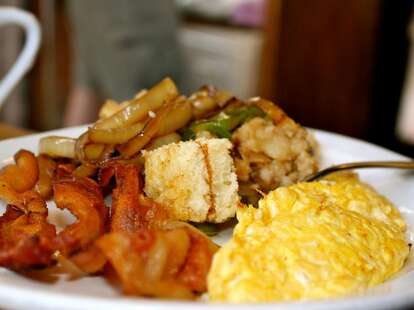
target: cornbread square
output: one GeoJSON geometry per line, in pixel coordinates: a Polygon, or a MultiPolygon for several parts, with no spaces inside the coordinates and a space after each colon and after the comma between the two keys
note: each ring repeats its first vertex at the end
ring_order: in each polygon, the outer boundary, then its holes
{"type": "Polygon", "coordinates": [[[167,210],[170,217],[178,220],[200,222],[223,222],[235,215],[236,208],[239,203],[238,186],[233,160],[230,154],[232,143],[226,139],[198,139],[196,140],[169,144],[149,152],[144,152],[145,164],[145,185],[144,190],[146,195],[163,205],[167,210]]]}

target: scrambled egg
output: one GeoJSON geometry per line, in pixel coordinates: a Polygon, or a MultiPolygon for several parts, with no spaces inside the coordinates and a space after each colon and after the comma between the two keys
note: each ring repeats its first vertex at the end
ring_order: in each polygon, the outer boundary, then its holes
{"type": "Polygon", "coordinates": [[[237,215],[239,221],[234,230],[232,239],[216,253],[208,278],[209,299],[213,301],[245,302],[285,301],[289,300],[326,298],[359,292],[382,282],[398,271],[403,265],[409,253],[409,248],[405,239],[406,226],[396,208],[386,199],[369,186],[359,181],[355,174],[343,174],[318,182],[302,183],[278,189],[265,196],[259,203],[259,208],[248,207],[238,210],[237,215]]]}

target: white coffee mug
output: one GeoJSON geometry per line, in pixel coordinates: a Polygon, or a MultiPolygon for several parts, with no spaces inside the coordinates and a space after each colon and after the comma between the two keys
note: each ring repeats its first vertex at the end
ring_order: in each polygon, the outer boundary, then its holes
{"type": "Polygon", "coordinates": [[[15,63],[3,79],[0,80],[0,109],[7,97],[22,78],[32,66],[40,45],[41,33],[39,24],[33,15],[23,10],[12,7],[0,7],[0,26],[8,24],[21,26],[25,32],[25,44],[22,51],[18,57],[15,63]]]}

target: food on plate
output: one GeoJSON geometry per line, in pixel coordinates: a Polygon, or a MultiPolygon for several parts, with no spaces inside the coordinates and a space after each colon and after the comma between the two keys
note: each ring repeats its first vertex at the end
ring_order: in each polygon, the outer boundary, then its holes
{"type": "MultiPolygon", "coordinates": [[[[144,195],[142,191],[142,183],[140,179],[139,170],[135,165],[129,164],[120,164],[114,161],[103,169],[110,169],[109,174],[115,176],[116,186],[112,192],[111,218],[110,229],[111,232],[125,232],[132,233],[143,227],[158,228],[162,227],[164,223],[168,218],[165,208],[155,202],[144,195]]],[[[106,180],[101,182],[101,186],[109,182],[108,175],[108,171],[102,171],[102,178],[105,173],[106,180]]]]}
{"type": "Polygon", "coordinates": [[[318,170],[318,147],[313,135],[290,118],[275,104],[262,98],[256,97],[243,102],[237,99],[231,100],[224,109],[209,118],[195,121],[182,131],[185,139],[197,137],[209,137],[214,136],[230,139],[234,146],[233,156],[240,187],[239,192],[245,202],[256,204],[260,197],[258,191],[267,192],[282,185],[288,185],[301,180],[306,176],[318,170]]]}
{"type": "Polygon", "coordinates": [[[405,238],[406,226],[395,206],[369,186],[359,181],[355,175],[338,175],[318,182],[304,183],[279,188],[265,196],[259,203],[259,209],[249,207],[238,209],[237,215],[239,222],[234,229],[233,236],[216,254],[208,277],[208,288],[210,300],[214,301],[241,302],[259,302],[325,298],[360,292],[384,281],[401,269],[409,253],[409,247],[405,238]]]}
{"type": "Polygon", "coordinates": [[[35,186],[35,191],[37,191],[43,199],[50,199],[53,194],[53,182],[55,178],[56,168],[57,170],[57,165],[55,161],[49,157],[44,155],[39,155],[37,158],[37,163],[39,171],[39,176],[37,182],[35,186]]]}
{"type": "Polygon", "coordinates": [[[7,203],[6,211],[0,218],[0,266],[6,267],[15,270],[26,268],[32,266],[44,266],[50,264],[52,259],[53,247],[53,239],[55,235],[55,227],[47,222],[48,210],[45,202],[38,193],[32,190],[36,183],[39,173],[36,157],[29,151],[21,150],[14,155],[15,164],[11,164],[4,167],[0,170],[0,199],[7,203]]]}
{"type": "Polygon", "coordinates": [[[20,270],[32,267],[46,266],[52,263],[52,255],[54,251],[52,244],[55,233],[55,227],[47,222],[47,210],[46,206],[40,207],[41,203],[35,210],[30,210],[29,206],[25,211],[8,204],[5,212],[0,219],[0,266],[9,268],[13,270],[20,270]]]}
{"type": "Polygon", "coordinates": [[[206,86],[187,97],[179,93],[173,81],[167,78],[150,89],[139,92],[133,99],[120,103],[108,100],[101,109],[99,119],[77,138],[52,136],[42,138],[39,143],[39,156],[23,149],[14,155],[15,162],[0,169],[0,198],[6,205],[6,211],[0,218],[0,265],[26,276],[52,281],[64,276],[70,280],[92,275],[101,276],[125,294],[160,298],[195,299],[206,292],[212,301],[254,302],[332,297],[359,291],[384,281],[400,269],[409,253],[405,237],[405,223],[391,203],[353,175],[343,174],[317,182],[292,185],[318,170],[318,145],[311,133],[290,118],[276,104],[261,98],[240,100],[227,91],[206,86]],[[52,200],[58,209],[68,211],[75,220],[62,228],[48,222],[49,208],[48,199],[52,200]],[[236,212],[239,222],[235,228],[232,239],[220,249],[208,236],[234,223],[236,212]],[[111,196],[110,206],[105,203],[106,196],[111,196]]]}
{"type": "Polygon", "coordinates": [[[168,78],[166,78],[142,95],[137,98],[132,99],[125,107],[106,118],[101,119],[93,126],[98,129],[107,129],[124,127],[130,125],[147,117],[148,112],[157,110],[159,108],[165,103],[175,99],[178,95],[178,91],[176,86],[172,80],[168,78]]]}
{"type": "Polygon", "coordinates": [[[45,154],[48,156],[56,158],[75,158],[75,153],[76,139],[72,138],[56,136],[48,136],[40,139],[39,144],[39,154],[45,154]]]}
{"type": "Polygon", "coordinates": [[[30,151],[22,150],[16,153],[15,160],[16,164],[12,164],[3,168],[0,173],[1,192],[0,197],[7,204],[6,213],[0,217],[0,265],[19,271],[31,267],[46,267],[54,264],[55,260],[54,255],[61,254],[68,257],[92,245],[96,238],[103,234],[107,216],[107,211],[100,188],[93,180],[86,178],[75,178],[60,180],[55,180],[53,187],[54,199],[58,208],[68,209],[78,220],[57,233],[56,228],[47,221],[48,213],[46,202],[42,197],[38,186],[40,179],[39,166],[50,168],[42,163],[44,158],[40,157],[36,158],[30,151]]]}
{"type": "Polygon", "coordinates": [[[228,139],[201,139],[169,144],[148,152],[144,152],[145,166],[145,186],[144,190],[147,196],[164,205],[170,218],[186,221],[201,222],[213,222],[220,223],[234,217],[239,202],[237,178],[234,169],[234,165],[230,153],[232,146],[228,139]]]}
{"type": "Polygon", "coordinates": [[[169,218],[165,208],[143,194],[138,165],[120,160],[110,160],[98,170],[98,182],[89,177],[79,176],[79,168],[75,164],[64,162],[57,162],[43,155],[36,157],[31,152],[23,150],[15,154],[15,163],[0,169],[0,198],[7,203],[6,212],[0,216],[0,265],[25,275],[40,279],[53,280],[60,276],[66,276],[71,279],[92,275],[102,275],[127,294],[168,298],[194,299],[201,293],[206,292],[206,279],[213,256],[218,248],[207,236],[189,224],[169,218]],[[52,184],[53,199],[58,209],[67,209],[76,219],[74,223],[67,225],[60,230],[48,222],[48,207],[41,193],[48,198],[49,184],[52,184]],[[105,205],[103,193],[108,190],[113,192],[113,201],[111,210],[105,205]],[[111,180],[114,176],[116,185],[114,189],[111,180]]]}
{"type": "Polygon", "coordinates": [[[56,206],[60,209],[68,209],[78,221],[65,227],[56,237],[54,241],[56,249],[66,256],[84,249],[93,244],[94,241],[105,232],[105,227],[108,215],[108,210],[104,202],[102,193],[97,183],[89,178],[85,178],[71,177],[73,178],[60,180],[55,183],[53,188],[54,194],[54,199],[56,206]]]}
{"type": "MultiPolygon", "coordinates": [[[[55,158],[70,158],[77,166],[76,175],[94,177],[101,166],[110,159],[120,159],[143,164],[142,151],[154,150],[164,145],[203,138],[208,139],[227,139],[231,144],[230,154],[238,179],[238,192],[243,202],[256,204],[260,196],[259,192],[267,192],[282,185],[287,185],[298,181],[309,174],[316,172],[318,168],[318,147],[312,133],[292,120],[276,104],[258,97],[245,100],[240,100],[227,91],[210,86],[204,86],[188,97],[180,94],[172,79],[166,78],[153,87],[138,94],[132,99],[118,104],[112,100],[106,101],[99,114],[101,118],[89,127],[87,131],[76,139],[55,136],[42,138],[39,145],[40,153],[55,158]]],[[[203,221],[222,222],[227,215],[221,219],[199,215],[193,221],[203,221]]],[[[198,206],[189,204],[182,207],[188,210],[194,207],[193,214],[199,213],[198,206]]],[[[191,174],[191,165],[188,165],[186,174],[191,174]]]]}
{"type": "Polygon", "coordinates": [[[169,219],[163,207],[144,195],[140,183],[138,169],[135,165],[114,163],[111,169],[115,176],[117,185],[113,195],[114,199],[109,233],[104,235],[95,243],[111,264],[122,285],[123,291],[127,294],[161,297],[194,299],[197,293],[206,291],[206,279],[213,255],[218,247],[204,235],[187,224],[169,219]]]}
{"type": "Polygon", "coordinates": [[[39,171],[37,161],[35,157],[32,153],[25,150],[21,150],[16,153],[14,157],[15,164],[9,165],[0,170],[0,180],[8,184],[12,185],[13,189],[20,193],[26,191],[30,189],[36,184],[38,177],[39,171]]]}
{"type": "MultiPolygon", "coordinates": [[[[241,182],[250,182],[253,184],[257,184],[260,190],[267,192],[280,186],[284,186],[292,184],[304,179],[307,176],[317,171],[318,167],[317,155],[318,149],[316,141],[311,133],[286,116],[282,110],[276,119],[270,119],[259,117],[254,118],[244,124],[233,133],[232,140],[235,145],[239,155],[235,160],[238,177],[241,182]]],[[[278,108],[272,106],[273,110],[278,108]]]]}

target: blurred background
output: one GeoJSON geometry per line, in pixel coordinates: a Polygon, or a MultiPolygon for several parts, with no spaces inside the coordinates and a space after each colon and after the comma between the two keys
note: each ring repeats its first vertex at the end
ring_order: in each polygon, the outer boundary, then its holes
{"type": "MultiPolygon", "coordinates": [[[[205,84],[212,84],[231,91],[241,99],[259,95],[275,101],[294,119],[303,125],[361,138],[414,157],[414,71],[411,67],[410,45],[414,32],[411,25],[414,0],[352,0],[342,1],[320,0],[170,0],[148,1],[0,0],[0,5],[15,6],[28,10],[37,16],[43,30],[42,46],[34,67],[9,97],[5,106],[0,113],[0,121],[37,131],[48,130],[87,121],[76,116],[81,110],[75,103],[91,101],[91,106],[108,98],[121,101],[133,96],[140,88],[149,86],[167,75],[172,75],[184,93],[190,93],[205,84]],[[72,109],[72,120],[68,115],[72,109]]],[[[24,39],[21,30],[8,26],[0,28],[0,77],[4,76],[20,50],[24,39]]],[[[94,107],[89,112],[96,118],[94,107]]]]}

